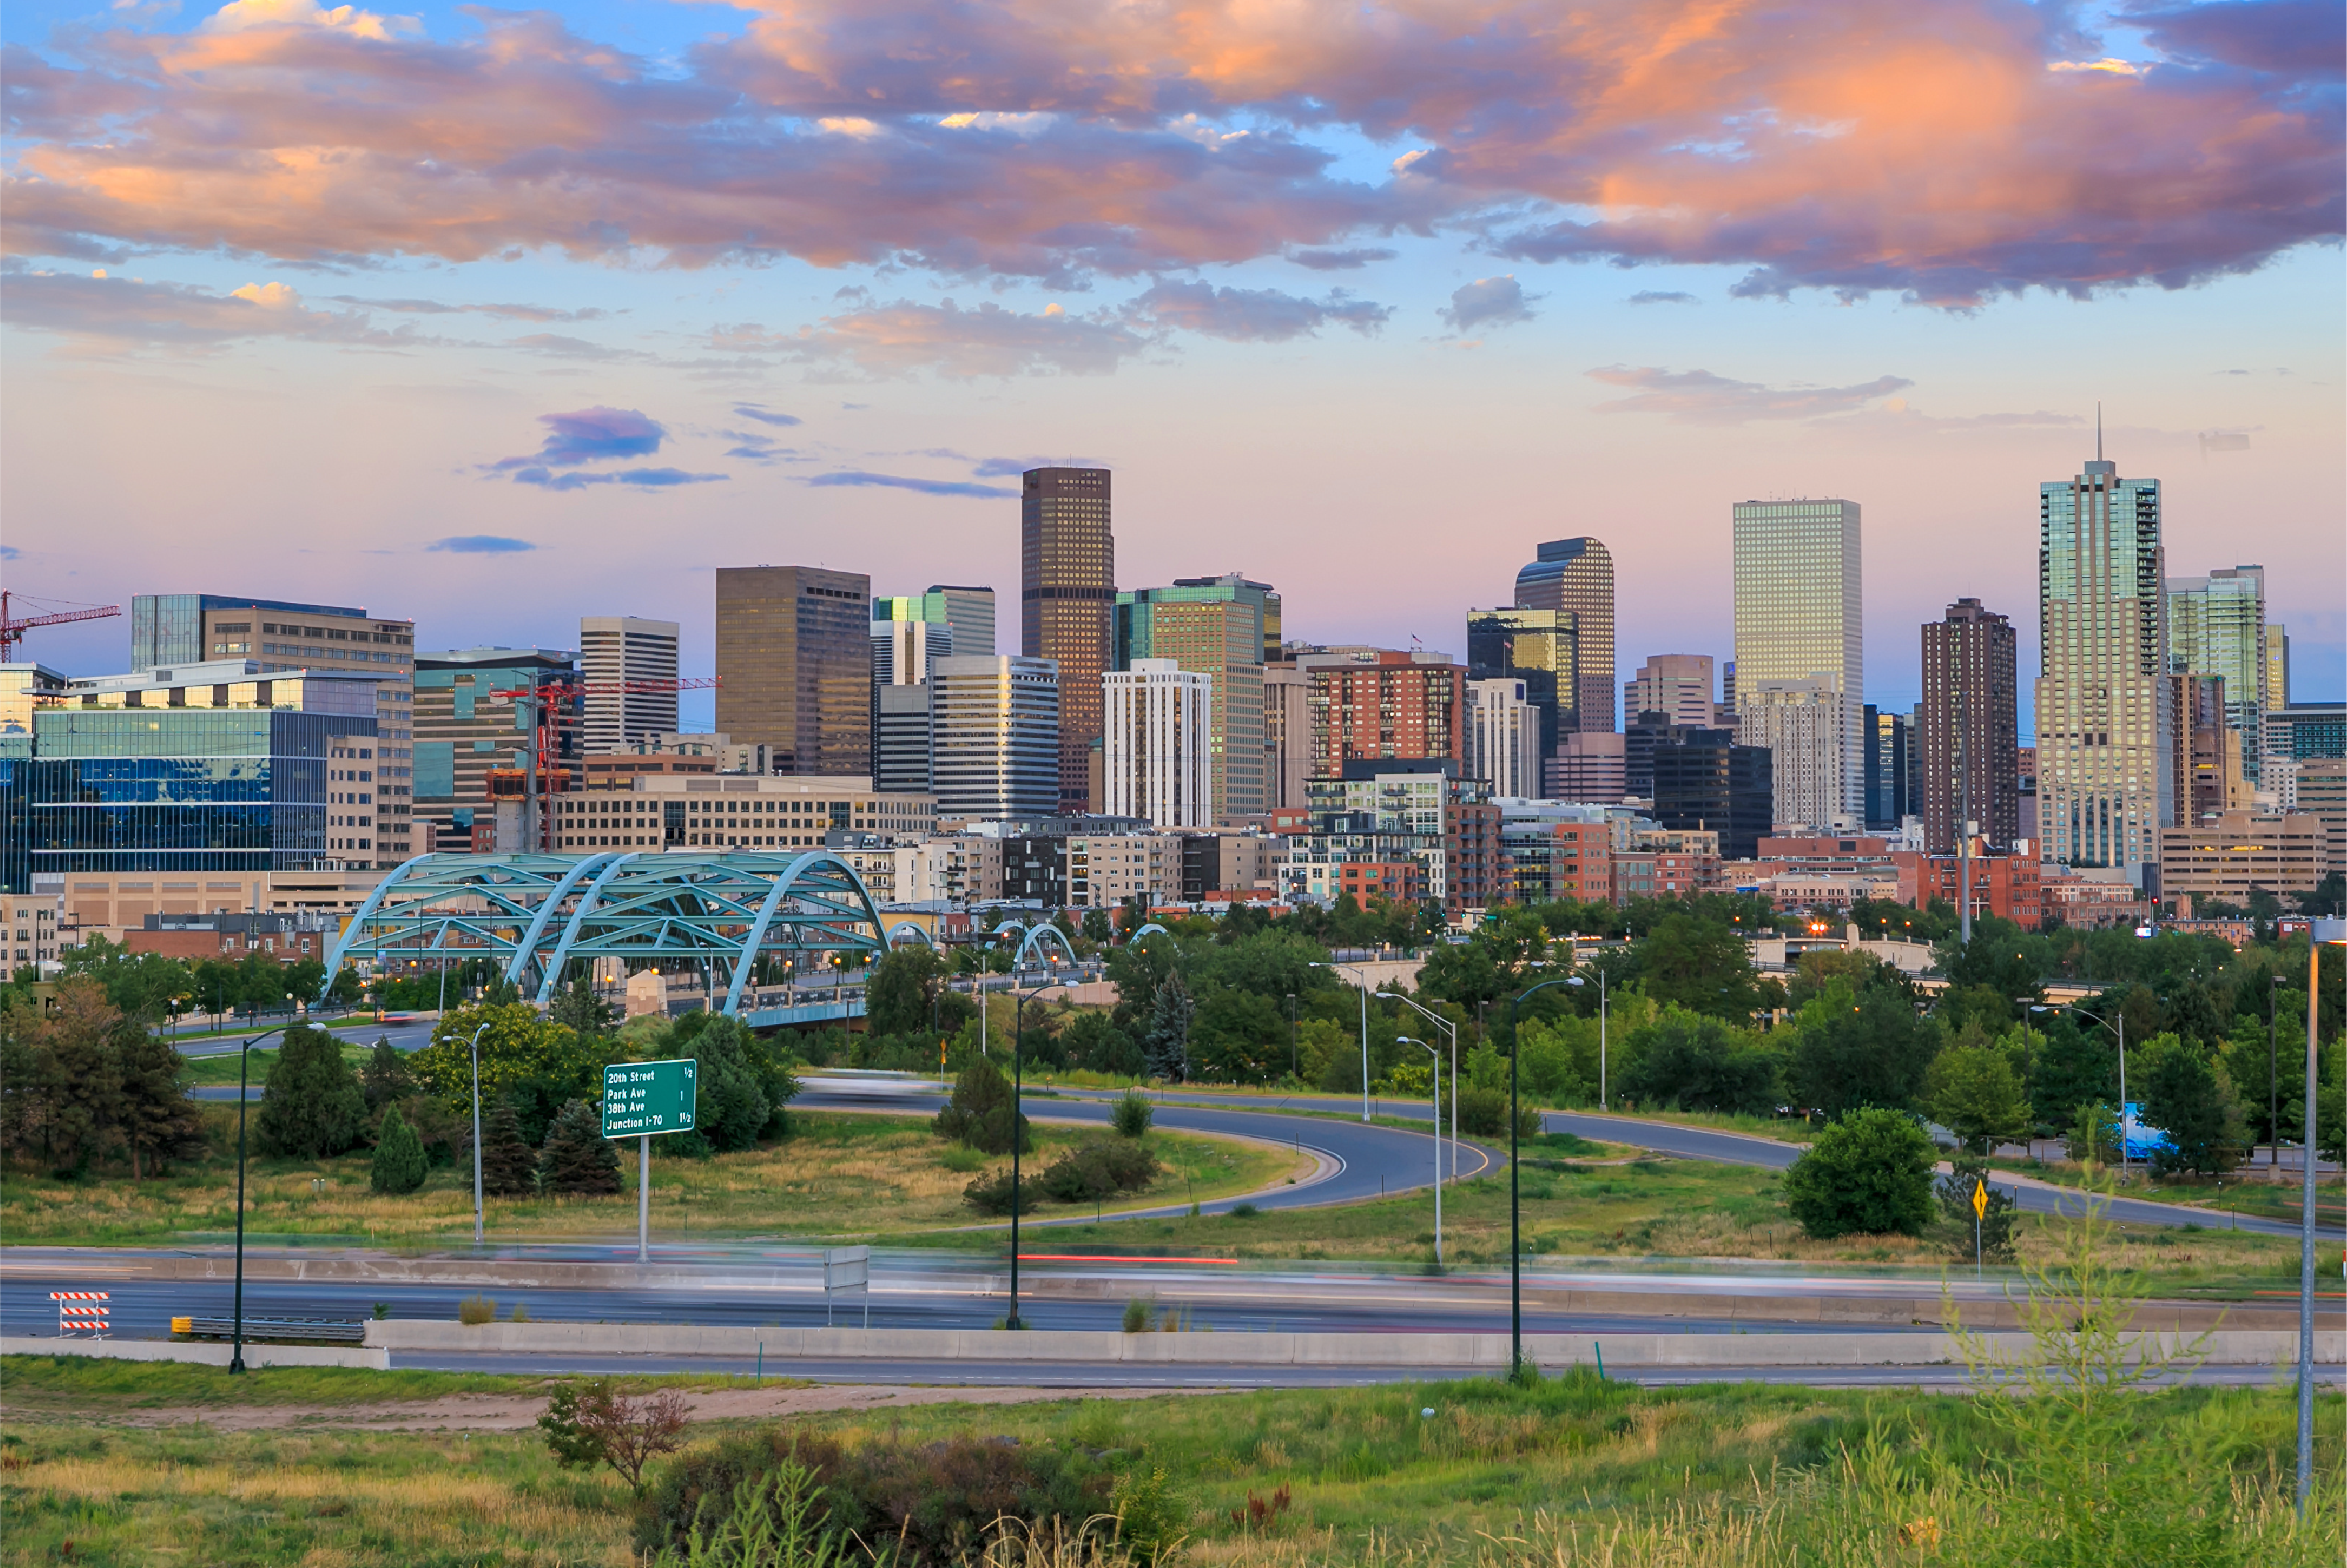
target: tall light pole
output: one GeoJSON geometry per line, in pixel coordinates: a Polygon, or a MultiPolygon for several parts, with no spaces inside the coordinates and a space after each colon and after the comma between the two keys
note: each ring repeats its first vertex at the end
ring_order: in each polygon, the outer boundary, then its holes
{"type": "Polygon", "coordinates": [[[2282,983],[2282,977],[2277,973],[2270,976],[2269,999],[2270,1052],[2270,1168],[2278,1170],[2280,1134],[2279,1126],[2278,1050],[2278,994],[2282,983]]]}
{"type": "MultiPolygon", "coordinates": [[[[1453,1024],[1408,998],[1396,993],[1375,993],[1379,999],[1401,1002],[1445,1030],[1449,1036],[1450,1083],[1452,1091],[1450,1143],[1451,1176],[1457,1177],[1458,1153],[1457,1030],[1453,1024]]],[[[1440,1130],[1440,1113],[1439,1101],[1436,1109],[1436,1125],[1439,1139],[1440,1130]]],[[[1442,1069],[1439,1060],[1435,1068],[1439,1078],[1442,1069]]]]}
{"type": "MultiPolygon", "coordinates": [[[[2122,1173],[2124,1177],[2128,1166],[2125,1043],[2123,1009],[2117,1012],[2116,1023],[2073,1005],[2067,1009],[2088,1019],[2104,1027],[2113,1027],[2117,1039],[2119,1098],[2118,1122],[2122,1173]]],[[[2032,1004],[2030,1011],[2039,1013],[2061,1010],[2049,1006],[2032,1004]]]]}
{"type": "Polygon", "coordinates": [[[1522,1372],[1522,1331],[1519,1127],[1519,1065],[1521,1054],[1516,1043],[1516,1017],[1522,999],[1539,990],[1567,983],[1563,977],[1538,983],[1511,997],[1509,1013],[1511,1041],[1510,1094],[1509,1104],[1511,1260],[1512,1378],[1522,1372]]]}
{"type": "Polygon", "coordinates": [[[1439,1271],[1443,1264],[1441,1213],[1442,1147],[1440,1115],[1441,1065],[1440,1049],[1427,1042],[1404,1036],[1397,1036],[1397,1044],[1417,1044],[1429,1050],[1434,1060],[1430,1075],[1433,1097],[1435,1160],[1434,1212],[1435,1262],[1439,1271]]]}
{"type": "Polygon", "coordinates": [[[1014,1092],[1012,1105],[1013,1181],[1011,1192],[1010,1307],[1005,1327],[1015,1331],[1024,1327],[1019,1316],[1020,1221],[1021,1204],[1021,1150],[1023,1143],[1023,1113],[1021,1104],[1023,1086],[1023,1032],[1025,1002],[1054,983],[1049,976],[1022,996],[1016,990],[1018,976],[1014,973],[1014,1092]]]}
{"type": "Polygon", "coordinates": [[[244,1218],[246,1174],[246,1130],[249,1053],[253,1045],[290,1026],[279,1026],[244,1041],[240,1050],[240,1090],[238,1128],[238,1178],[236,1211],[235,1271],[231,1359],[229,1365],[230,1374],[241,1374],[247,1370],[241,1353],[244,1218]]]}
{"type": "Polygon", "coordinates": [[[2304,1123],[2301,1143],[2302,1197],[2296,1491],[2298,1512],[2302,1519],[2308,1509],[2312,1481],[2313,1327],[2316,1221],[2317,1057],[2319,1010],[2319,950],[2324,943],[2347,944],[2347,919],[2325,917],[2311,921],[2307,1041],[2304,1075],[2304,1123]]]}
{"type": "MultiPolygon", "coordinates": [[[[1360,1033],[1362,1069],[1362,1103],[1361,1119],[1365,1124],[1371,1120],[1369,1088],[1370,1070],[1366,1003],[1371,993],[1365,975],[1356,983],[1360,996],[1360,1033]]],[[[1312,964],[1316,968],[1325,967],[1343,970],[1357,967],[1334,961],[1312,964]]]]}
{"type": "MultiPolygon", "coordinates": [[[[1608,1027],[1608,975],[1602,967],[1593,966],[1597,968],[1601,995],[1601,1112],[1608,1109],[1607,1034],[1608,1027]]],[[[1581,988],[1586,984],[1583,977],[1574,977],[1569,982],[1573,987],[1581,988]]]]}
{"type": "Polygon", "coordinates": [[[472,1091],[472,1130],[474,1193],[476,1206],[476,1244],[477,1248],[484,1243],[484,1202],[479,1084],[478,1040],[488,1025],[486,1020],[474,1030],[468,1048],[471,1061],[472,1091]]]}

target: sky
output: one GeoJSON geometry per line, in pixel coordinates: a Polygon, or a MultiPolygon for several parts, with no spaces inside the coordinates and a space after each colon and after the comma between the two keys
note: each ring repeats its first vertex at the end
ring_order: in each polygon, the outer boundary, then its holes
{"type": "MultiPolygon", "coordinates": [[[[199,591],[348,604],[416,620],[420,647],[575,645],[582,613],[680,620],[686,673],[710,673],[713,567],[807,562],[870,573],[876,593],[991,582],[1016,638],[1018,471],[1043,461],[1112,467],[1120,586],[1237,570],[1281,589],[1291,638],[1463,651],[1466,613],[1504,602],[1539,540],[1592,534],[1615,557],[1621,675],[1655,652],[1732,652],[1729,507],[1737,499],[1831,495],[1863,506],[1867,699],[1903,710],[1919,693],[1919,625],[1963,595],[2013,617],[2034,675],[2036,489],[2103,449],[2124,474],[2163,480],[2169,575],[2260,562],[2302,701],[2347,692],[2347,526],[2342,526],[2342,9],[2331,0],[2077,6],[1993,0],[1603,0],[1571,9],[1533,0],[753,0],[380,11],[302,0],[26,0],[0,12],[7,108],[0,308],[0,580],[44,600],[123,604],[137,593],[199,591]]],[[[33,631],[24,654],[77,675],[127,662],[128,618],[33,631]]]]}

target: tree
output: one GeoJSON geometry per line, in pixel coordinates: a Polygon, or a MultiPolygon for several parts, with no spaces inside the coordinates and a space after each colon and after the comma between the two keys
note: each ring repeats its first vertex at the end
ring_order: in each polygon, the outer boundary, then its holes
{"type": "Polygon", "coordinates": [[[1734,927],[1674,912],[1661,919],[1636,948],[1639,979],[1645,993],[1658,1002],[1739,1022],[1747,1021],[1758,1004],[1758,992],[1747,944],[1734,927]]]}
{"type": "Polygon", "coordinates": [[[753,1147],[778,1109],[766,1091],[770,1062],[765,1046],[736,1017],[717,1016],[692,1039],[689,1053],[695,1061],[696,1111],[694,1130],[716,1151],[732,1152],[753,1147]]]}
{"type": "Polygon", "coordinates": [[[118,1039],[122,1091],[120,1133],[130,1156],[134,1181],[141,1181],[146,1173],[162,1174],[172,1160],[195,1158],[205,1145],[200,1114],[180,1078],[187,1065],[180,1052],[167,1040],[138,1029],[122,1031],[118,1039]]]}
{"type": "Polygon", "coordinates": [[[1815,1143],[1786,1172],[1783,1184],[1788,1210],[1813,1237],[1825,1240],[1853,1233],[1922,1235],[1933,1216],[1932,1178],[1936,1151],[1911,1115],[1883,1107],[1851,1111],[1823,1130],[1815,1143]]]}
{"type": "Polygon", "coordinates": [[[423,1144],[395,1106],[386,1111],[371,1167],[371,1186],[376,1194],[402,1196],[418,1190],[425,1179],[427,1162],[423,1144]]]}
{"type": "MultiPolygon", "coordinates": [[[[989,1154],[1009,1153],[1014,1135],[1011,1086],[989,1055],[974,1056],[958,1077],[948,1105],[940,1110],[932,1125],[937,1134],[989,1154]]],[[[1031,1147],[1031,1135],[1022,1116],[1019,1118],[1020,1133],[1031,1147]]]]}
{"type": "Polygon", "coordinates": [[[524,1139],[512,1101],[502,1097],[496,1102],[485,1120],[482,1139],[482,1178],[485,1194],[499,1196],[528,1196],[537,1192],[538,1155],[524,1139]]]}
{"type": "Polygon", "coordinates": [[[1983,1160],[1961,1155],[1952,1163],[1951,1173],[1936,1183],[1935,1193],[1952,1254],[1960,1259],[1973,1259],[1976,1255],[1983,1260],[2011,1261],[2014,1255],[2014,1235],[2019,1217],[2017,1204],[2010,1193],[1986,1182],[1991,1172],[1983,1160]],[[1974,1208],[1975,1193],[1985,1188],[1983,1210],[1976,1215],[1974,1208]]]}
{"type": "Polygon", "coordinates": [[[404,1056],[385,1038],[378,1040],[359,1076],[367,1109],[372,1113],[407,1096],[415,1087],[414,1077],[404,1056]]]}
{"type": "Polygon", "coordinates": [[[1933,1116],[1952,1132],[1966,1149],[1982,1156],[1993,1153],[1997,1143],[2026,1137],[2033,1123],[2031,1110],[2007,1050],[1983,1039],[1976,1023],[1954,1044],[1938,1052],[1927,1071],[1924,1102],[1933,1116]]]}
{"type": "Polygon", "coordinates": [[[942,990],[947,968],[941,958],[925,943],[916,942],[890,950],[873,964],[866,985],[867,1027],[873,1034],[894,1035],[924,1032],[931,1028],[933,1004],[942,990]]]}
{"type": "Polygon", "coordinates": [[[602,1138],[598,1107],[583,1099],[566,1102],[550,1123],[539,1160],[538,1184],[544,1192],[570,1195],[613,1195],[622,1191],[619,1160],[608,1139],[602,1138]]]}
{"type": "Polygon", "coordinates": [[[555,994],[548,1013],[548,1020],[571,1030],[584,1040],[609,1034],[618,1020],[618,1010],[603,999],[587,981],[576,980],[555,994]]]}
{"type": "Polygon", "coordinates": [[[317,1160],[343,1153],[361,1142],[367,1108],[360,1080],[342,1056],[341,1042],[328,1031],[296,1024],[286,1030],[255,1121],[255,1140],[264,1153],[317,1160]]]}
{"type": "Polygon", "coordinates": [[[1194,1010],[1194,1001],[1178,971],[1169,972],[1153,998],[1150,1020],[1142,1042],[1146,1075],[1168,1082],[1179,1082],[1187,1076],[1190,1029],[1194,1010]]]}
{"type": "Polygon", "coordinates": [[[1624,1043],[1628,1065],[1618,1072],[1613,1091],[1645,1104],[1666,1105],[1687,1110],[1722,1110],[1765,1115],[1778,1104],[1779,1063],[1777,1054],[1718,1018],[1673,1006],[1666,1007],[1659,1020],[1635,1031],[1624,1043]]]}
{"type": "Polygon", "coordinates": [[[118,1136],[125,1108],[121,1036],[144,1032],[109,1001],[103,985],[86,975],[66,979],[56,995],[54,1012],[45,1017],[36,1005],[11,1006],[6,1014],[7,1050],[0,1061],[0,1101],[12,1150],[39,1158],[53,1172],[82,1171],[118,1136]]]}
{"type": "Polygon", "coordinates": [[[1109,912],[1104,908],[1096,907],[1086,910],[1081,925],[1081,933],[1086,941],[1104,945],[1113,941],[1114,933],[1109,912]]]}
{"type": "Polygon", "coordinates": [[[679,1450],[684,1439],[688,1406],[681,1394],[672,1389],[633,1400],[618,1392],[607,1378],[582,1384],[567,1380],[559,1387],[538,1422],[559,1464],[566,1468],[608,1464],[641,1496],[643,1470],[653,1457],[679,1450]]]}
{"type": "Polygon", "coordinates": [[[2219,1176],[2239,1163],[2246,1140],[2242,1113],[2229,1076],[2209,1053],[2194,1043],[2167,1033],[2155,1039],[2137,1060],[2144,1125],[2164,1132],[2167,1141],[2150,1153],[2152,1169],[2160,1175],[2183,1171],[2219,1176]]]}
{"type": "Polygon", "coordinates": [[[450,1109],[469,1113],[473,1086],[470,1040],[479,1028],[479,1091],[485,1104],[494,1098],[513,1095],[526,1136],[542,1136],[555,1112],[573,1099],[600,1099],[600,1070],[613,1047],[610,1041],[587,1041],[567,1026],[541,1018],[527,1003],[492,1001],[452,1009],[435,1027],[432,1043],[410,1056],[407,1066],[420,1084],[450,1109]]]}
{"type": "Polygon", "coordinates": [[[2082,1030],[2075,1015],[2066,1010],[2046,1016],[2043,1042],[2036,1052],[2029,1084],[2029,1094],[2036,1121],[2050,1127],[2067,1128],[2076,1119],[2080,1107],[2099,1102],[2116,1102],[2116,1054],[2111,1033],[2091,1025],[2082,1030]]]}
{"type": "Polygon", "coordinates": [[[1865,1105],[1905,1107],[1914,1104],[1923,1088],[1925,1074],[1940,1039],[1936,1026],[1918,1017],[1911,1005],[1896,992],[1876,988],[1853,995],[1844,984],[1835,980],[1799,1011],[1791,1051],[1789,1086],[1799,1103],[1835,1115],[1865,1105]]]}

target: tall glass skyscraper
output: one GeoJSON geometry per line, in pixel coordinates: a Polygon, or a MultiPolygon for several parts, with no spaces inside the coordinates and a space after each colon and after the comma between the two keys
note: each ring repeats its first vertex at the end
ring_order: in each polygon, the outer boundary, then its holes
{"type": "MultiPolygon", "coordinates": [[[[1536,559],[1518,572],[1512,603],[1518,608],[1563,611],[1573,617],[1576,661],[1573,688],[1559,693],[1558,712],[1571,714],[1568,731],[1609,733],[1617,729],[1614,712],[1616,660],[1614,566],[1607,548],[1594,538],[1582,537],[1542,543],[1536,547],[1536,559]]],[[[1551,737],[1552,753],[1561,742],[1551,737]]]]}
{"type": "MultiPolygon", "coordinates": [[[[1557,754],[1565,735],[1582,729],[1575,703],[1591,690],[1590,683],[1580,678],[1580,618],[1568,610],[1518,608],[1471,611],[1467,628],[1467,653],[1470,681],[1518,680],[1524,684],[1526,700],[1539,714],[1539,751],[1543,763],[1557,754]]],[[[1613,701],[1609,669],[1604,731],[1610,733],[1613,701]]]]}
{"type": "Polygon", "coordinates": [[[1022,819],[1053,815],[1061,799],[1057,757],[1060,725],[1058,673],[1049,660],[958,656],[937,661],[931,675],[931,759],[939,821],[1022,819]]]}
{"type": "Polygon", "coordinates": [[[1234,573],[1221,577],[1179,579],[1171,587],[1122,591],[1115,596],[1111,669],[1127,671],[1143,660],[1173,660],[1182,671],[1209,677],[1212,683],[1210,759],[1213,822],[1262,813],[1272,805],[1264,717],[1265,649],[1276,651],[1280,622],[1280,596],[1269,586],[1234,573]]]}
{"type": "Polygon", "coordinates": [[[2168,671],[2159,481],[2120,478],[2115,464],[2097,456],[2075,478],[2040,484],[2041,672],[2034,686],[2040,832],[2045,858],[2081,866],[2139,868],[2159,856],[2158,829],[2177,822],[2171,762],[2175,722],[2168,671]]]}
{"type": "Polygon", "coordinates": [[[2261,781],[2263,712],[2270,704],[2265,688],[2268,670],[2267,632],[2262,566],[2248,565],[2212,571],[2204,577],[2170,579],[2166,581],[2169,667],[2171,673],[2222,678],[2225,726],[2238,732],[2244,774],[2253,786],[2261,781]]]}
{"type": "Polygon", "coordinates": [[[1737,714],[1740,743],[1771,748],[1777,820],[1827,828],[1859,825],[1864,819],[1862,570],[1860,504],[1836,499],[1737,502],[1733,508],[1736,653],[1732,692],[1726,694],[1737,714]]]}
{"type": "Polygon", "coordinates": [[[1112,665],[1112,620],[1115,597],[1110,470],[1045,466],[1022,475],[1021,550],[1021,656],[1053,662],[1060,682],[1058,768],[1060,810],[1080,815],[1089,809],[1091,753],[1103,729],[1101,676],[1112,665]]]}

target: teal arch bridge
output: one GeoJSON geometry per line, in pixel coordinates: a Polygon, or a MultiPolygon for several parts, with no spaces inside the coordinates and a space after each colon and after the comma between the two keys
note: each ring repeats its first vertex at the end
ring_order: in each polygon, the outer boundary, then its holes
{"type": "Polygon", "coordinates": [[[686,972],[705,981],[712,1007],[757,1027],[826,1021],[864,1015],[861,991],[793,989],[787,977],[841,957],[857,968],[887,950],[883,917],[852,866],[828,850],[749,852],[475,855],[437,853],[405,861],[369,895],[334,946],[326,967],[328,987],[343,966],[366,959],[383,973],[410,964],[491,959],[525,997],[544,1007],[565,979],[609,958],[686,972]]]}

